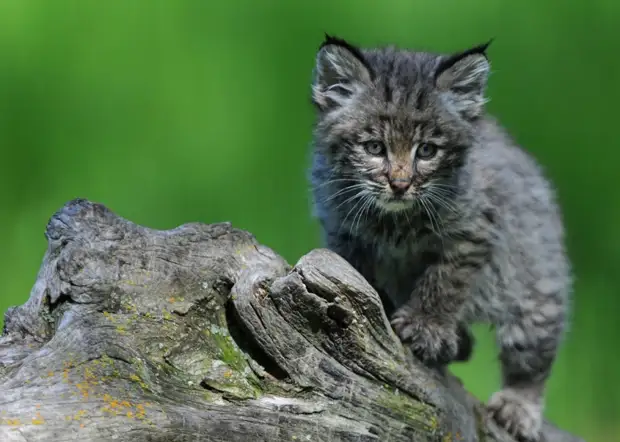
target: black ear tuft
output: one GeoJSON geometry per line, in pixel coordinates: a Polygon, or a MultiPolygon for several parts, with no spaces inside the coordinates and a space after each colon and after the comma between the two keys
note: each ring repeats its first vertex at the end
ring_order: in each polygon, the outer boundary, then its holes
{"type": "Polygon", "coordinates": [[[354,46],[347,42],[343,39],[336,36],[332,36],[326,33],[324,38],[325,38],[321,45],[320,44],[319,50],[325,46],[332,44],[345,47],[348,49],[354,48],[352,49],[357,50],[354,46]]]}

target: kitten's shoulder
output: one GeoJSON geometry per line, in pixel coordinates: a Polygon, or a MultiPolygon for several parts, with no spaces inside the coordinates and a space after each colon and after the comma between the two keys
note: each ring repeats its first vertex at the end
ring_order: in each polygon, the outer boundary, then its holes
{"type": "Polygon", "coordinates": [[[479,143],[472,149],[467,166],[472,182],[473,189],[494,197],[500,200],[504,198],[523,200],[529,200],[533,197],[545,204],[551,204],[554,199],[554,192],[550,181],[546,178],[541,166],[536,159],[516,142],[498,122],[495,118],[489,116],[479,123],[479,143]]]}
{"type": "Polygon", "coordinates": [[[471,159],[478,170],[488,172],[489,178],[493,175],[499,174],[515,178],[519,177],[524,178],[543,177],[543,171],[537,160],[514,140],[495,118],[488,116],[479,123],[479,131],[478,144],[471,150],[471,159]]]}

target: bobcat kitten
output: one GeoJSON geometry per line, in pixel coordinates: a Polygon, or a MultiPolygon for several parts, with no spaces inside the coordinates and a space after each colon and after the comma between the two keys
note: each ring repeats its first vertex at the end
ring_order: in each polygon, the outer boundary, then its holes
{"type": "Polygon", "coordinates": [[[472,343],[468,325],[474,322],[492,323],[497,333],[504,387],[492,396],[487,407],[496,421],[521,440],[536,441],[540,438],[544,390],[567,319],[568,300],[571,290],[570,265],[565,251],[562,220],[552,188],[534,159],[517,146],[485,111],[485,89],[490,68],[486,53],[488,43],[456,54],[446,55],[402,50],[394,48],[359,49],[340,39],[327,36],[317,55],[311,96],[317,113],[311,174],[315,212],[322,226],[326,246],[347,259],[380,293],[397,334],[426,365],[444,366],[451,361],[469,359],[472,343]]]}

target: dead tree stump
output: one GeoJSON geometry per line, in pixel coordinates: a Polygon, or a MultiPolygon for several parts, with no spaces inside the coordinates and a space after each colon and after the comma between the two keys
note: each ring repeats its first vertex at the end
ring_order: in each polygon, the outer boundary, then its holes
{"type": "MultiPolygon", "coordinates": [[[[483,407],[452,377],[439,375],[421,366],[408,355],[391,329],[376,291],[345,260],[326,250],[312,250],[293,267],[251,235],[226,223],[207,225],[193,222],[165,232],[141,227],[118,216],[101,205],[80,199],[69,202],[51,218],[46,231],[49,246],[27,303],[7,310],[0,345],[0,441],[265,441],[360,441],[510,441],[514,440],[486,419],[483,407]]],[[[547,423],[544,432],[547,441],[581,441],[547,423]]]]}

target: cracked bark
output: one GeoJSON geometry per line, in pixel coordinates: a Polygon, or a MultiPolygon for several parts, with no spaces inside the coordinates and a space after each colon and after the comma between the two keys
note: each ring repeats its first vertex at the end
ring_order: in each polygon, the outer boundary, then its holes
{"type": "MultiPolygon", "coordinates": [[[[481,404],[464,390],[456,378],[432,372],[413,360],[393,334],[377,294],[349,264],[329,250],[312,250],[293,267],[246,232],[225,223],[209,225],[192,223],[165,232],[142,227],[119,217],[101,205],[80,199],[69,202],[51,218],[46,230],[48,245],[38,277],[27,302],[6,312],[4,333],[0,340],[0,440],[5,441],[295,441],[508,441],[514,440],[486,419],[481,404]]],[[[544,433],[547,442],[581,440],[545,422],[544,433]]]]}

